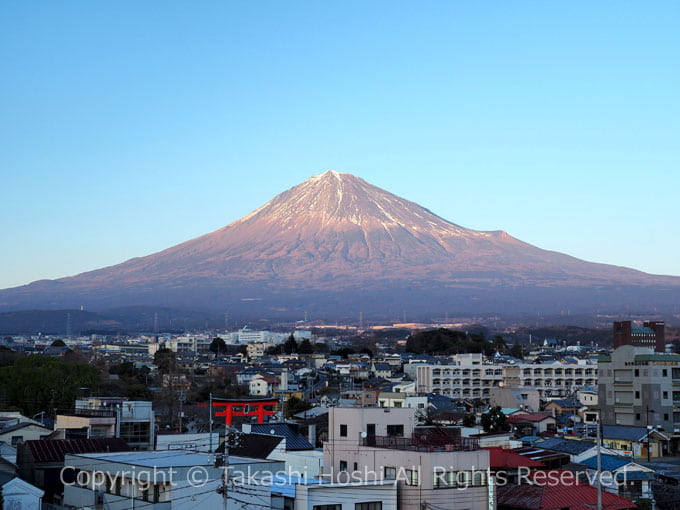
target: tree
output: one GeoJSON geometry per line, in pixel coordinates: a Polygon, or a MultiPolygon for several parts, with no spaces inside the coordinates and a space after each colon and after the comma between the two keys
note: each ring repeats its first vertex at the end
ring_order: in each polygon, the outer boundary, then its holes
{"type": "Polygon", "coordinates": [[[283,345],[284,352],[287,354],[291,354],[295,352],[298,352],[298,346],[293,333],[291,333],[288,339],[283,345]]]}
{"type": "Polygon", "coordinates": [[[225,353],[227,350],[227,346],[225,340],[220,337],[215,337],[212,341],[209,347],[210,351],[214,353],[217,357],[221,353],[225,353]]]}
{"type": "Polygon", "coordinates": [[[522,346],[519,342],[515,342],[511,348],[509,352],[510,355],[518,359],[523,359],[523,350],[522,346]]]}
{"type": "Polygon", "coordinates": [[[285,416],[288,418],[298,413],[302,412],[311,408],[311,404],[305,400],[299,398],[295,396],[291,396],[285,403],[285,407],[284,408],[285,412],[285,416]]]}
{"type": "Polygon", "coordinates": [[[497,406],[492,408],[481,416],[480,422],[485,432],[493,434],[505,432],[511,429],[507,421],[507,418],[499,406],[497,406]]]}
{"type": "Polygon", "coordinates": [[[175,353],[171,350],[167,348],[160,348],[154,355],[154,363],[162,373],[168,373],[175,368],[176,361],[176,357],[175,353]]]}
{"type": "Polygon", "coordinates": [[[493,344],[497,352],[502,353],[504,353],[507,349],[507,344],[504,338],[500,335],[495,335],[493,338],[493,344]]]}
{"type": "Polygon", "coordinates": [[[69,363],[63,359],[31,355],[16,359],[11,365],[0,367],[0,385],[6,405],[18,408],[26,415],[31,416],[41,411],[51,411],[55,408],[71,408],[79,388],[86,387],[95,390],[100,386],[99,374],[96,368],[91,365],[78,363],[69,363]]]}
{"type": "Polygon", "coordinates": [[[298,344],[297,352],[301,354],[312,354],[314,351],[314,347],[310,341],[310,340],[305,338],[301,341],[299,345],[298,344]]]}
{"type": "Polygon", "coordinates": [[[466,414],[463,419],[461,424],[465,427],[474,427],[476,424],[476,418],[474,414],[466,414]]]}
{"type": "Polygon", "coordinates": [[[66,347],[66,346],[65,342],[61,339],[56,339],[51,343],[51,347],[66,347]]]}
{"type": "Polygon", "coordinates": [[[366,347],[362,347],[359,352],[362,354],[366,354],[371,358],[373,358],[373,352],[370,348],[366,347]]]}

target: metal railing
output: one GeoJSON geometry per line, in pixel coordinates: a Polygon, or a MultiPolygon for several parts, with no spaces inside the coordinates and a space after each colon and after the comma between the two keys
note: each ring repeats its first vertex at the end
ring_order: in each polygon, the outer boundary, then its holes
{"type": "Polygon", "coordinates": [[[479,449],[479,440],[475,438],[426,438],[416,435],[410,437],[384,436],[370,435],[362,439],[362,445],[371,447],[402,450],[428,452],[448,452],[473,451],[479,449]]]}

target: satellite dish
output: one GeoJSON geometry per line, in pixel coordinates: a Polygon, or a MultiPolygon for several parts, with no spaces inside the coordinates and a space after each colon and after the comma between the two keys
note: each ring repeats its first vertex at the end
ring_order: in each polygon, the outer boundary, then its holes
{"type": "Polygon", "coordinates": [[[365,438],[367,437],[367,433],[364,431],[362,431],[360,435],[361,435],[361,438],[365,438]]]}
{"type": "Polygon", "coordinates": [[[271,435],[274,435],[275,434],[275,430],[273,429],[271,429],[270,432],[271,435]]]}

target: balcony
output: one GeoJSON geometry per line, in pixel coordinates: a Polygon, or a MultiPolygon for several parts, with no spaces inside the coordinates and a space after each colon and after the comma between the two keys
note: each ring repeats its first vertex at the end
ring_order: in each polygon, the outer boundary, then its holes
{"type": "Polygon", "coordinates": [[[101,418],[116,417],[116,411],[111,409],[99,409],[77,408],[70,409],[56,409],[56,415],[71,416],[94,418],[101,418]]]}
{"type": "Polygon", "coordinates": [[[479,442],[477,438],[429,437],[424,439],[415,435],[411,437],[381,436],[368,436],[362,439],[362,446],[408,451],[429,452],[453,452],[472,451],[479,450],[479,442]]]}

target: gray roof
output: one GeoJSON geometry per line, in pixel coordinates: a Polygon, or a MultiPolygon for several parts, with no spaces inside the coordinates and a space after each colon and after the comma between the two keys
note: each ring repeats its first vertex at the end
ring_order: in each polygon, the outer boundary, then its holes
{"type": "Polygon", "coordinates": [[[290,451],[299,450],[311,450],[315,448],[305,437],[298,433],[298,429],[296,424],[284,423],[266,423],[262,424],[251,424],[251,433],[262,434],[277,436],[283,436],[286,440],[286,450],[290,451]]]}
{"type": "Polygon", "coordinates": [[[592,442],[583,440],[575,440],[556,438],[549,438],[542,441],[536,442],[533,445],[541,448],[558,452],[565,453],[572,455],[578,455],[587,451],[596,445],[592,442]]]}

